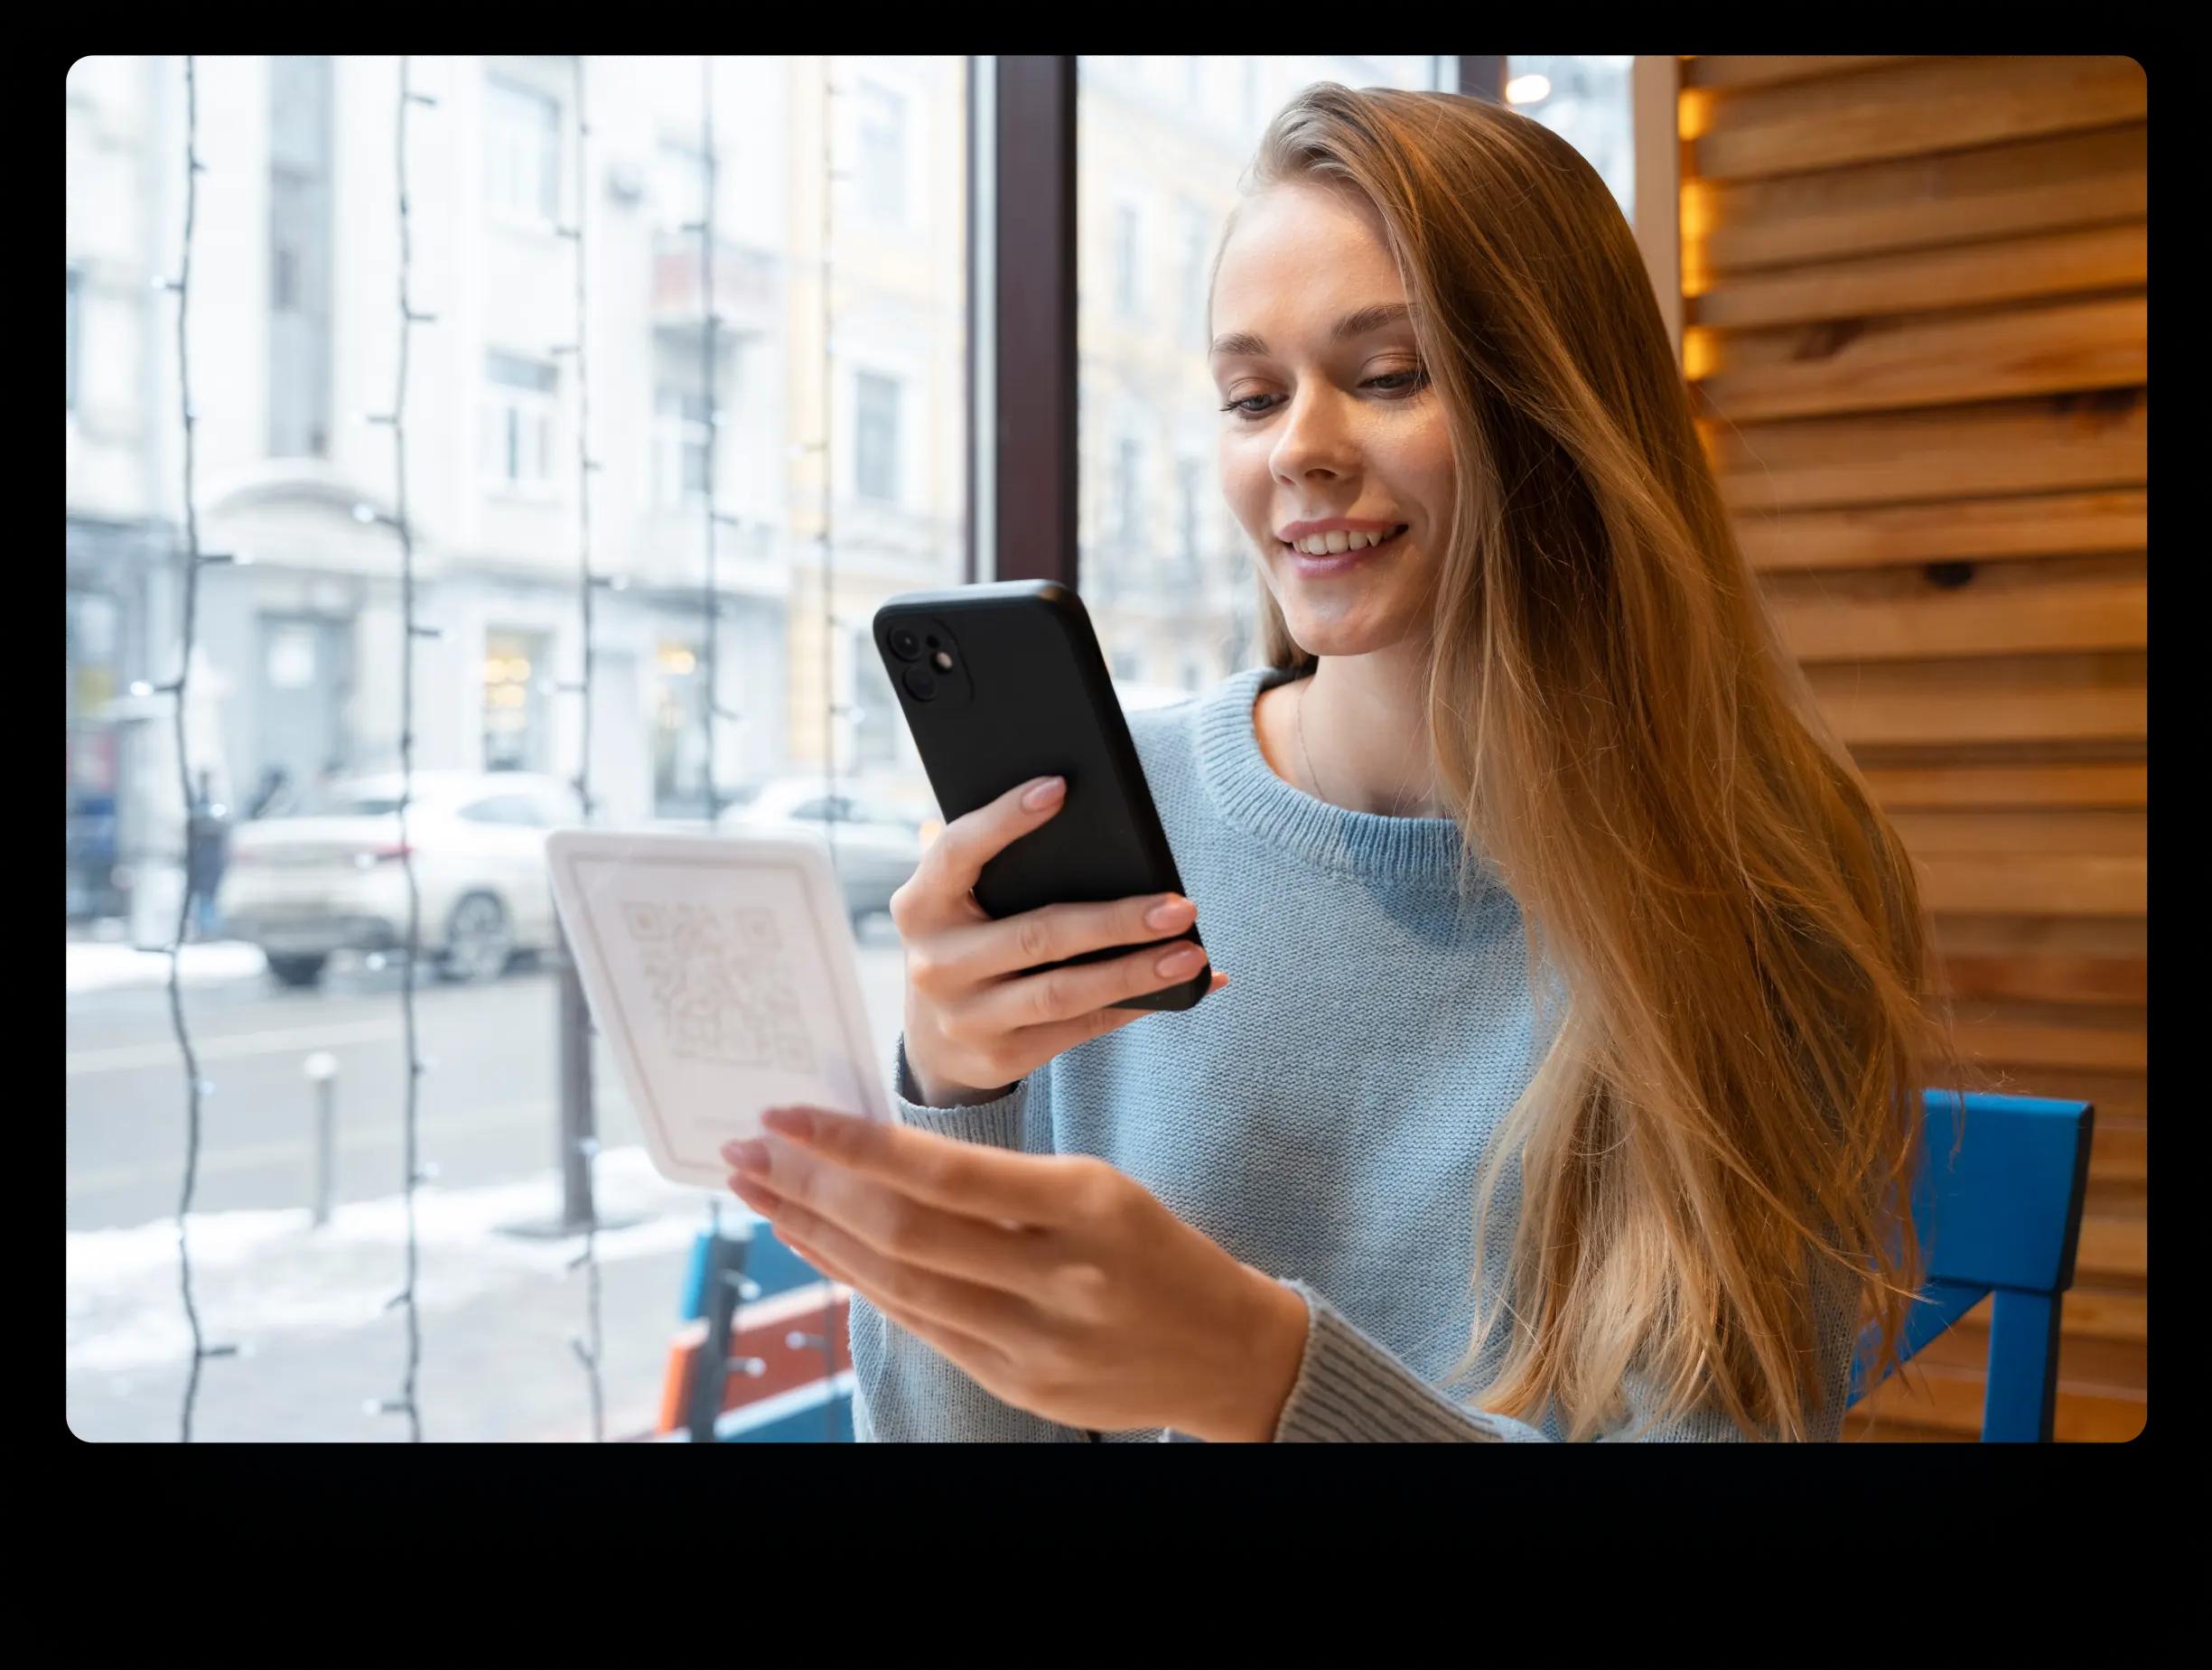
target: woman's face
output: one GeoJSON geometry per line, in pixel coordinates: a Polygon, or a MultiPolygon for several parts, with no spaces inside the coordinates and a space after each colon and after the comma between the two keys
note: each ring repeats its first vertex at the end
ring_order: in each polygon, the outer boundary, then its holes
{"type": "Polygon", "coordinates": [[[1421,638],[1428,626],[1438,541],[1449,517],[1453,469],[1443,415],[1421,365],[1403,287],[1373,209],[1343,191],[1302,183],[1276,187],[1245,203],[1218,266],[1212,303],[1210,364],[1223,406],[1218,453],[1226,499],[1246,533],[1293,638],[1311,654],[1352,657],[1421,638]],[[1345,523],[1395,536],[1354,558],[1345,523]],[[1337,560],[1310,557],[1298,549],[1333,529],[1337,560]]]}

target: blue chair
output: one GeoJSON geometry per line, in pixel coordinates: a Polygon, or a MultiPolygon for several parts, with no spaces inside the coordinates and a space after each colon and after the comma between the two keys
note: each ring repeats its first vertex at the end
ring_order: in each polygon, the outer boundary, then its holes
{"type": "MultiPolygon", "coordinates": [[[[2049,1442],[2052,1437],[2062,1293],[2072,1284],[2093,1124],[2093,1106],[2084,1102],[1929,1089],[1924,1094],[1926,1157],[1913,1199],[1927,1278],[1908,1321],[1899,1361],[1906,1361],[1993,1292],[1982,1438],[1983,1442],[2049,1442]]],[[[1853,1371],[1850,1403],[1855,1405],[1872,1387],[1864,1384],[1871,1341],[1862,1338],[1853,1371]]]]}

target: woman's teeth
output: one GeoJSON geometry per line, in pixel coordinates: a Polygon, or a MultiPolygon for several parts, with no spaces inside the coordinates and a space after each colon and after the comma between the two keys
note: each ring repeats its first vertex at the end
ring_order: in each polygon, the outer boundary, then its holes
{"type": "Polygon", "coordinates": [[[1304,555],[1322,556],[1365,549],[1386,543],[1404,532],[1408,525],[1402,525],[1386,533],[1355,532],[1339,531],[1309,536],[1290,543],[1292,548],[1304,555]]]}

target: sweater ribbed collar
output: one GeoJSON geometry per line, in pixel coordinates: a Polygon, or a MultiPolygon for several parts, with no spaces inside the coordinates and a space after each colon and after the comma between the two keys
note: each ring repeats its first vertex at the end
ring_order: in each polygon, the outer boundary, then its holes
{"type": "MultiPolygon", "coordinates": [[[[1395,885],[1453,890],[1463,844],[1458,825],[1451,818],[1396,817],[1342,808],[1312,797],[1276,775],[1260,750],[1254,716],[1260,694],[1295,676],[1293,670],[1262,665],[1231,674],[1201,696],[1197,712],[1197,754],[1201,782],[1219,814],[1232,826],[1328,870],[1395,885]]],[[[1479,880],[1489,888],[1498,884],[1495,870],[1485,861],[1479,880]]]]}

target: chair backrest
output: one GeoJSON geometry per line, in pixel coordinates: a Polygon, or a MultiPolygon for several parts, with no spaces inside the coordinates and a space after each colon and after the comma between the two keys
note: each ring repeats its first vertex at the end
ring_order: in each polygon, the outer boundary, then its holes
{"type": "MultiPolygon", "coordinates": [[[[1914,1195],[1915,1216],[1927,1276],[1900,1344],[1899,1362],[1909,1358],[1981,1301],[1993,1293],[1982,1441],[2049,1441],[2054,1413],[2061,1293],[2071,1285],[2086,1183],[2094,1108],[2086,1102],[1929,1089],[1924,1094],[1926,1154],[1914,1195]]],[[[1862,1339],[1851,1382],[1853,1404],[1873,1388],[1864,1383],[1871,1339],[1862,1339]]]]}

